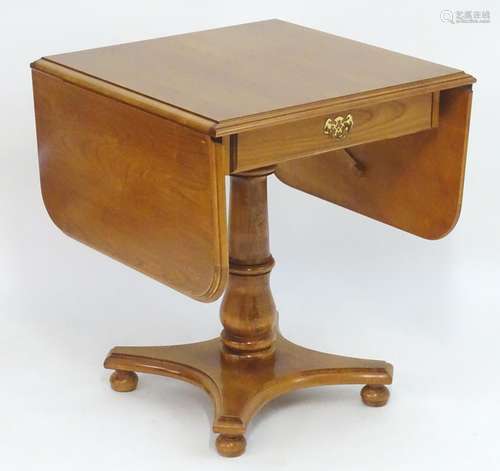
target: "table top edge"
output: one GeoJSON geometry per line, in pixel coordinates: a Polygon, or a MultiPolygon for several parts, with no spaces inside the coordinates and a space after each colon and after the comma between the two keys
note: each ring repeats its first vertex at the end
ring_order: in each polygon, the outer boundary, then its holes
{"type": "Polygon", "coordinates": [[[31,68],[40,72],[49,74],[70,83],[110,97],[166,118],[214,137],[220,137],[284,123],[323,115],[350,108],[357,108],[379,102],[392,100],[418,94],[435,92],[461,86],[471,85],[477,81],[473,76],[462,71],[414,82],[388,87],[366,91],[352,95],[343,96],[271,110],[265,112],[222,120],[213,119],[145,95],[138,92],[70,68],[52,61],[48,58],[44,57],[30,64],[31,68]]]}

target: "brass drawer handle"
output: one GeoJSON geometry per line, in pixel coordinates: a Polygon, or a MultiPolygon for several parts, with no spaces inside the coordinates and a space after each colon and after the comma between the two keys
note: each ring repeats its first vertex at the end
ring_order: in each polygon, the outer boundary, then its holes
{"type": "Polygon", "coordinates": [[[324,134],[330,135],[332,137],[339,140],[346,138],[350,132],[354,124],[353,118],[351,114],[347,114],[344,118],[343,116],[338,116],[334,119],[328,118],[325,122],[323,130],[324,130],[324,134]]]}

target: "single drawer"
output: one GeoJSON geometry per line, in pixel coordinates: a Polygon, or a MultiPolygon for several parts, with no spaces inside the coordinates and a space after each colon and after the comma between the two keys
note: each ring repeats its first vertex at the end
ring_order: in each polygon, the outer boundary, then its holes
{"type": "Polygon", "coordinates": [[[231,169],[233,173],[265,166],[288,160],[314,155],[355,145],[411,134],[437,126],[438,106],[439,94],[428,93],[423,95],[409,97],[358,108],[348,109],[335,113],[242,133],[233,139],[231,155],[231,169]]]}

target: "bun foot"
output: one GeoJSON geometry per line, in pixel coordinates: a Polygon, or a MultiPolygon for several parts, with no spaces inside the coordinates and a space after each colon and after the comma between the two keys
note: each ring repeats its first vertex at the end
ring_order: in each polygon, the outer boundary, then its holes
{"type": "Polygon", "coordinates": [[[137,386],[138,382],[138,377],[136,373],[132,371],[115,370],[110,377],[110,383],[113,390],[119,392],[129,392],[135,390],[137,386]]]}
{"type": "Polygon", "coordinates": [[[228,457],[236,457],[241,455],[244,453],[246,446],[246,438],[242,435],[237,435],[235,436],[222,434],[217,437],[216,442],[216,447],[218,452],[221,456],[228,457]]]}
{"type": "Polygon", "coordinates": [[[367,385],[362,388],[361,392],[361,396],[363,401],[365,405],[373,407],[380,407],[386,405],[389,399],[390,394],[389,390],[386,386],[382,385],[367,385]]]}

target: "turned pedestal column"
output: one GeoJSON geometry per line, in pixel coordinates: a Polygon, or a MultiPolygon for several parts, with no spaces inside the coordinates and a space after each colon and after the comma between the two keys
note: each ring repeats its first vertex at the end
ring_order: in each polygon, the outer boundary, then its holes
{"type": "Polygon", "coordinates": [[[229,237],[229,280],[221,308],[221,321],[224,328],[221,335],[225,353],[248,357],[263,357],[272,353],[276,339],[277,327],[277,313],[270,287],[270,273],[274,264],[274,260],[270,253],[268,232],[267,186],[267,176],[273,172],[272,167],[237,175],[231,176],[231,191],[229,237]]]}

